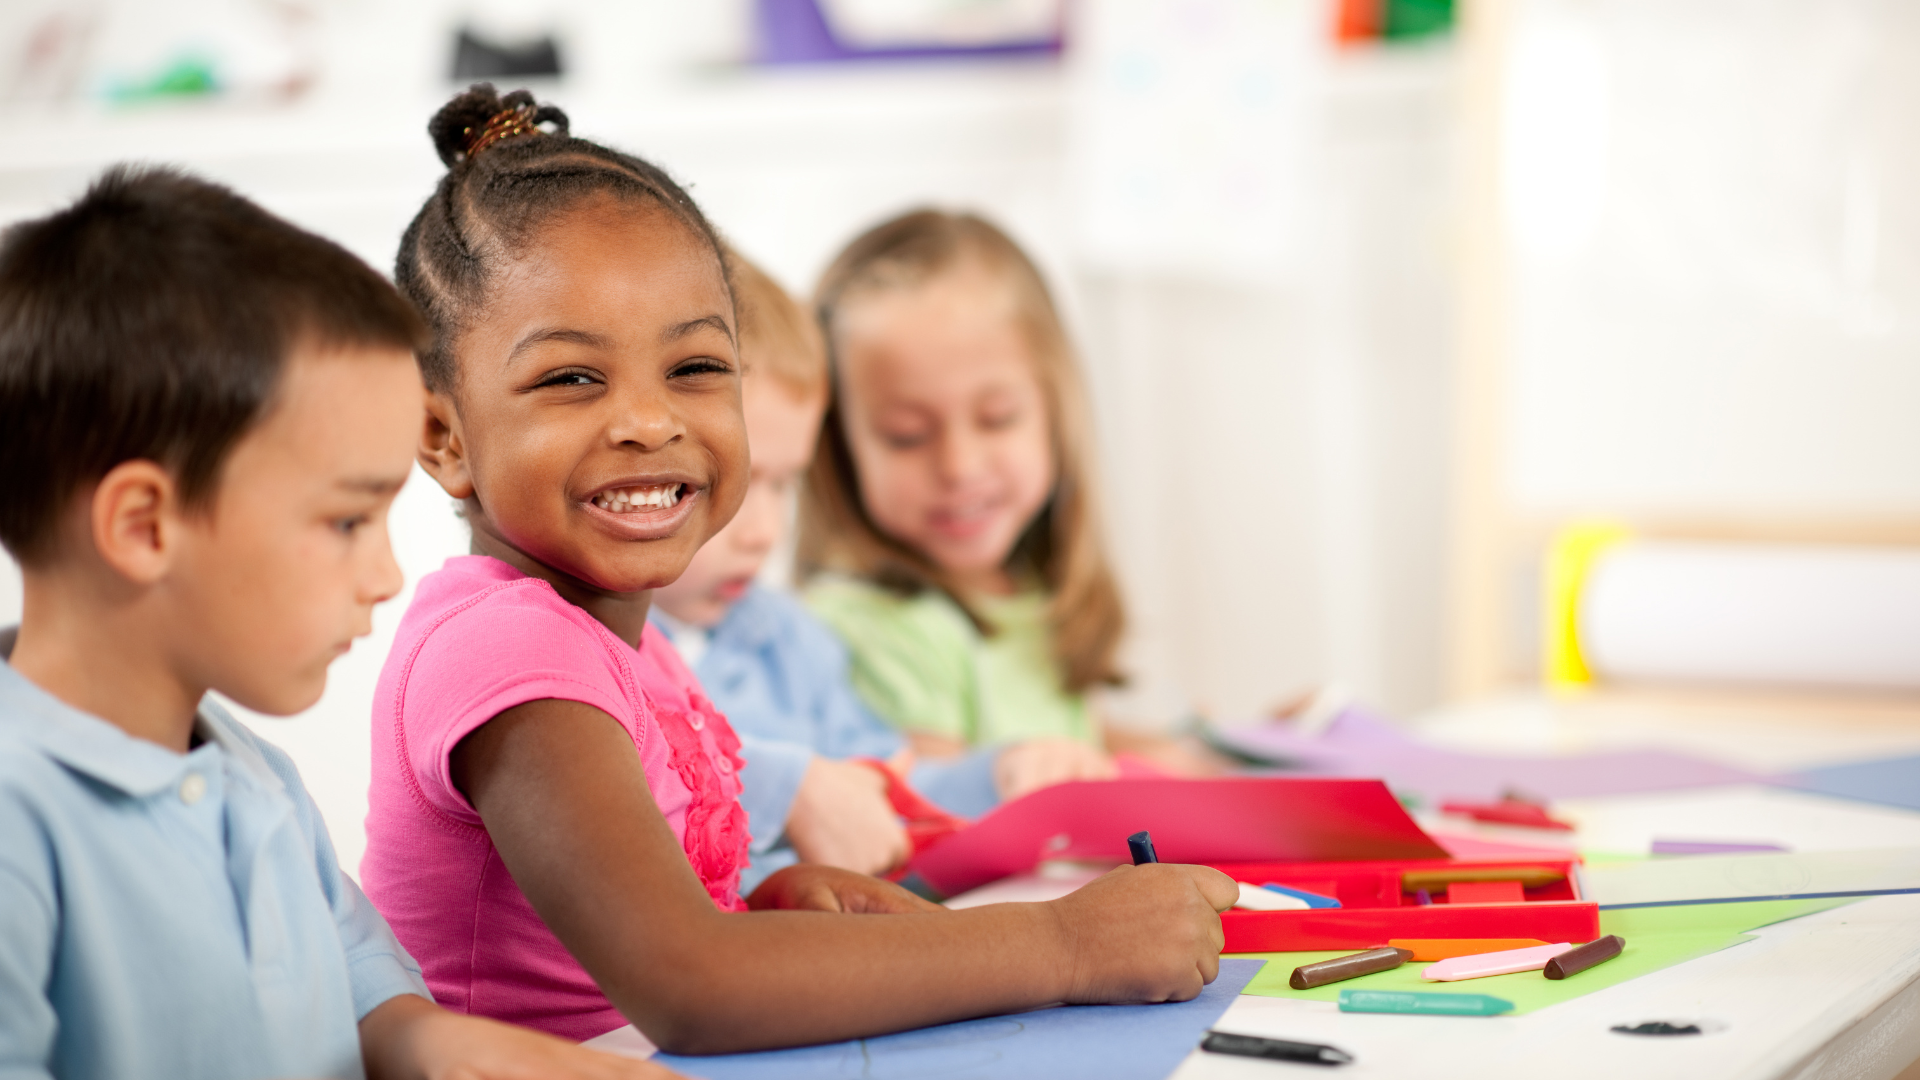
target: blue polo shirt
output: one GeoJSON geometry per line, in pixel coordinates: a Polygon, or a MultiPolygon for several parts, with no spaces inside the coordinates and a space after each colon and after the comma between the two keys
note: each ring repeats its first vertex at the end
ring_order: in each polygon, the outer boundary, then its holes
{"type": "Polygon", "coordinates": [[[181,756],[66,705],[0,663],[0,1077],[159,1078],[363,1077],[356,1022],[375,1006],[401,993],[428,995],[418,971],[374,908],[339,866],[324,827],[288,756],[255,736],[211,701],[203,702],[196,727],[200,746],[181,756]]]}
{"type": "MultiPolygon", "coordinates": [[[[749,893],[769,874],[798,860],[783,831],[804,774],[815,754],[834,759],[857,757],[889,758],[905,745],[900,733],[870,712],[851,686],[847,651],[833,631],[793,598],[755,583],[713,628],[702,630],[680,622],[654,607],[652,617],[686,659],[707,694],[742,739],[742,804],[749,816],[751,864],[742,876],[741,893],[749,893]]],[[[973,818],[997,804],[992,772],[997,747],[952,760],[918,762],[909,779],[916,789],[950,812],[973,818]]]]}

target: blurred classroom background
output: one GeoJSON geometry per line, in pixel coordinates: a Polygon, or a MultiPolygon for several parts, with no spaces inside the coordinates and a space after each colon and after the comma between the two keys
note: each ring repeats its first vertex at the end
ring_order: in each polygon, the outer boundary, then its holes
{"type": "MultiPolygon", "coordinates": [[[[1095,393],[1108,516],[1132,611],[1131,688],[1109,704],[1120,720],[1169,727],[1197,714],[1230,725],[1328,685],[1397,718],[1464,716],[1534,750],[1560,736],[1537,718],[1574,706],[1657,735],[1665,707],[1833,726],[1832,760],[1920,746],[1920,130],[1920,11],[1895,0],[1667,0],[1175,0],[163,0],[11,0],[0,12],[0,223],[49,211],[117,160],[176,163],[226,183],[386,269],[403,228],[441,173],[423,126],[452,90],[482,76],[561,104],[578,133],[651,157],[684,181],[737,246],[803,295],[839,245],[870,223],[925,203],[986,213],[1030,248],[1058,291],[1095,393]],[[1764,595],[1782,575],[1798,583],[1759,605],[1788,628],[1734,658],[1673,656],[1767,623],[1739,605],[1756,587],[1712,547],[1753,545],[1764,595]],[[1615,593],[1581,654],[1577,593],[1606,579],[1615,593]],[[1661,610],[1680,583],[1705,613],[1661,610]],[[1832,656],[1807,659],[1808,634],[1832,656]]],[[[350,866],[357,864],[367,776],[367,709],[405,594],[336,670],[320,706],[263,730],[296,754],[350,866]]],[[[394,544],[410,580],[466,546],[447,500],[419,473],[396,509],[394,544]]],[[[0,625],[18,618],[18,577],[0,572],[0,625]]]]}

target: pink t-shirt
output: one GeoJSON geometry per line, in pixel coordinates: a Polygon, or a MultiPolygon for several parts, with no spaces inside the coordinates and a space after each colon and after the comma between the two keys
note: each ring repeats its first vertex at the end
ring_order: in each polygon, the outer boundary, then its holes
{"type": "Polygon", "coordinates": [[[536,699],[562,699],[587,703],[614,718],[631,735],[653,796],[716,904],[727,911],[744,909],[736,888],[747,857],[747,819],[739,804],[739,741],[665,638],[649,624],[636,651],[582,610],[562,599],[549,584],[490,557],[463,555],[420,581],[379,681],[374,708],[368,847],[361,869],[365,889],[420,965],[437,1002],[453,1010],[514,1022],[576,1040],[590,1039],[627,1023],[532,908],[505,868],[479,816],[451,782],[449,756],[463,737],[507,709],[536,699]]]}

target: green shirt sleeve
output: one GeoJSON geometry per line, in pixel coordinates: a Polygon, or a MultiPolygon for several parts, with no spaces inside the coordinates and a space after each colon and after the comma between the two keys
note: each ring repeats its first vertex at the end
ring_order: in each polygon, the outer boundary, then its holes
{"type": "Polygon", "coordinates": [[[805,598],[810,608],[842,636],[849,653],[851,678],[857,691],[872,711],[897,728],[951,737],[972,744],[978,739],[978,704],[971,624],[942,594],[930,591],[906,598],[865,582],[830,577],[809,588],[805,598]]]}

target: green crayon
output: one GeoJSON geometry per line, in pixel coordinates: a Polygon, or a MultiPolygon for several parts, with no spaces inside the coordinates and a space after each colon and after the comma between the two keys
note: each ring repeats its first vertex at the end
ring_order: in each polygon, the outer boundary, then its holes
{"type": "Polygon", "coordinates": [[[1515,1006],[1510,1002],[1490,995],[1465,993],[1405,992],[1365,990],[1342,990],[1339,995],[1339,1009],[1344,1012],[1388,1013],[1426,1015],[1491,1016],[1511,1011],[1515,1006]]]}

